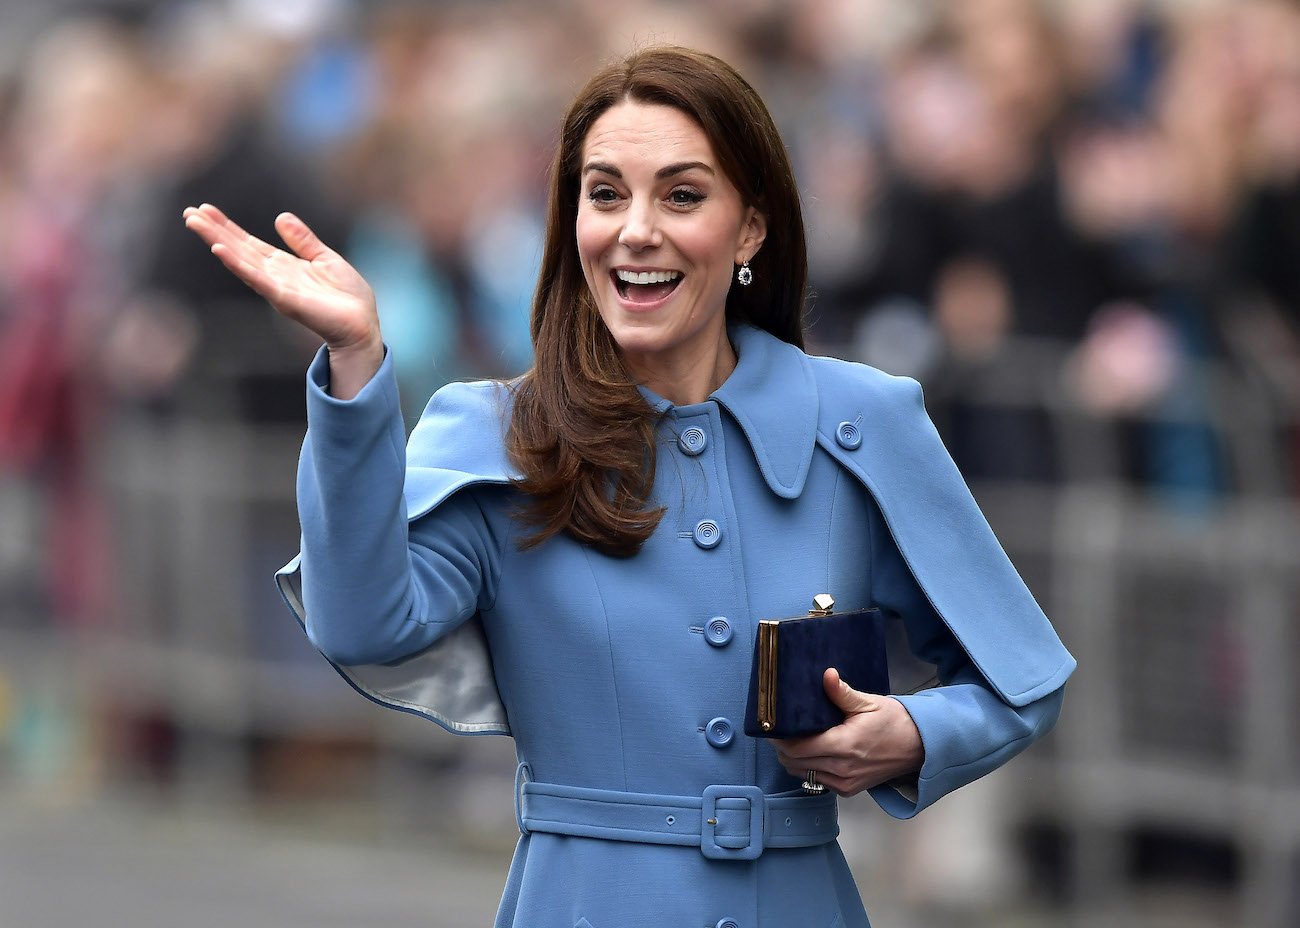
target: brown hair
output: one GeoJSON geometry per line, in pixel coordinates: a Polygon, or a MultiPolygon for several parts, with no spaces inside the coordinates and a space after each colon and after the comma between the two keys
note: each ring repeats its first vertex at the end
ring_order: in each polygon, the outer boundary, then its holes
{"type": "Polygon", "coordinates": [[[693,118],[706,134],[723,170],[747,206],[754,206],[767,219],[766,239],[751,262],[753,285],[730,288],[726,306],[727,320],[743,320],[801,348],[803,344],[803,312],[807,270],[805,238],[798,193],[786,151],[768,111],[754,89],[728,64],[709,54],[679,47],[656,47],[639,51],[597,73],[577,96],[564,119],[550,178],[547,227],[542,264],[532,307],[533,368],[516,383],[506,447],[511,460],[523,475],[515,484],[525,494],[519,516],[537,528],[523,543],[529,548],[563,531],[609,555],[634,555],[657,526],[664,509],[649,506],[655,471],[655,412],[641,396],[595,306],[580,265],[575,234],[579,197],[582,148],[591,125],[607,110],[625,100],[671,106],[693,118]]]}

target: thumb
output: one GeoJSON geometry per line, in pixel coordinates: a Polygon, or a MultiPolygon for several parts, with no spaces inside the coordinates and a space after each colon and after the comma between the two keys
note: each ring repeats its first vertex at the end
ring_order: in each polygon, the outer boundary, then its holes
{"type": "Polygon", "coordinates": [[[300,218],[292,213],[285,212],[278,215],[275,221],[275,227],[280,236],[296,255],[308,261],[313,261],[320,257],[331,254],[331,251],[300,218]]]}
{"type": "Polygon", "coordinates": [[[824,687],[828,696],[835,705],[847,714],[853,714],[876,711],[879,707],[877,696],[856,690],[844,682],[835,668],[828,668],[824,673],[823,679],[824,687]]]}

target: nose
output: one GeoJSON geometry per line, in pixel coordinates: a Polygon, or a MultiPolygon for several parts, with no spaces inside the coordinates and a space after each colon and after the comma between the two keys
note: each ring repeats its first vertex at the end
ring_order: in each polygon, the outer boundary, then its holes
{"type": "Polygon", "coordinates": [[[661,239],[652,203],[644,202],[633,202],[625,214],[625,221],[619,235],[620,244],[637,251],[660,245],[661,239]]]}

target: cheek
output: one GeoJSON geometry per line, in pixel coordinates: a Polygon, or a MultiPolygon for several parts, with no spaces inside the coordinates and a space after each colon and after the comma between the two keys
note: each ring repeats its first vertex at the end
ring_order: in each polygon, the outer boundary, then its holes
{"type": "Polygon", "coordinates": [[[698,271],[716,284],[720,280],[729,279],[734,261],[736,242],[733,228],[719,224],[715,226],[703,226],[695,229],[679,241],[683,250],[694,256],[698,271]]]}
{"type": "Polygon", "coordinates": [[[738,224],[728,211],[710,216],[708,222],[702,223],[693,230],[694,247],[702,254],[707,254],[715,262],[719,263],[732,261],[739,239],[738,224]]]}
{"type": "Polygon", "coordinates": [[[610,239],[607,222],[601,222],[602,217],[586,212],[580,212],[576,224],[576,241],[579,255],[586,272],[590,264],[595,263],[609,247],[610,239]]]}

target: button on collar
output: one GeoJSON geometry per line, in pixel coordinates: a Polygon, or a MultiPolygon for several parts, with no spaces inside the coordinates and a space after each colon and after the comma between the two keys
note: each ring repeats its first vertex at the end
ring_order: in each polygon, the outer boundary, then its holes
{"type": "Polygon", "coordinates": [[[860,429],[856,422],[844,421],[837,426],[835,437],[838,444],[847,450],[855,450],[860,447],[862,440],[860,429]]]}
{"type": "Polygon", "coordinates": [[[696,456],[700,454],[706,449],[708,442],[708,437],[704,430],[695,425],[684,429],[678,439],[678,446],[682,453],[689,456],[696,456]]]}

